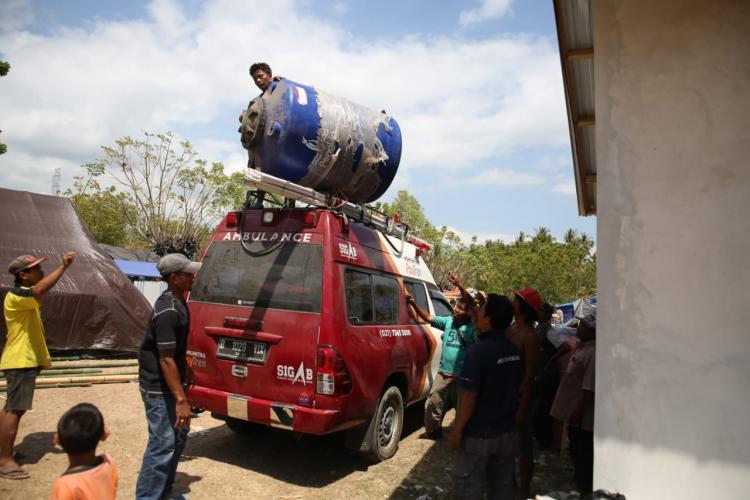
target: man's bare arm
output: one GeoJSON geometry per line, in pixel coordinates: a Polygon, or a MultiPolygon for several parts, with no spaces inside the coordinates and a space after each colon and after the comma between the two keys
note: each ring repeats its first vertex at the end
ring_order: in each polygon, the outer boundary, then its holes
{"type": "Polygon", "coordinates": [[[536,368],[538,361],[538,342],[535,334],[526,332],[522,337],[524,361],[523,366],[523,376],[521,386],[519,408],[516,418],[518,423],[523,423],[528,416],[528,410],[530,403],[532,390],[536,368]]]}
{"type": "Polygon", "coordinates": [[[50,290],[58,281],[75,258],[75,253],[70,251],[64,254],[60,265],[48,275],[43,278],[31,288],[32,294],[37,300],[41,300],[42,296],[50,290]]]}
{"type": "Polygon", "coordinates": [[[187,399],[185,395],[177,366],[174,359],[175,351],[171,350],[160,350],[159,355],[159,366],[166,382],[176,401],[176,419],[175,428],[189,428],[190,422],[190,410],[187,399]]]}
{"type": "Polygon", "coordinates": [[[410,315],[416,320],[419,318],[429,323],[432,323],[433,319],[432,315],[431,315],[417,304],[413,297],[407,293],[406,296],[406,301],[409,308],[410,315]]]}
{"type": "Polygon", "coordinates": [[[468,291],[464,288],[459,279],[455,274],[449,272],[449,280],[453,285],[457,287],[461,294],[464,304],[466,304],[467,312],[471,312],[473,310],[477,308],[477,303],[468,291]]]}

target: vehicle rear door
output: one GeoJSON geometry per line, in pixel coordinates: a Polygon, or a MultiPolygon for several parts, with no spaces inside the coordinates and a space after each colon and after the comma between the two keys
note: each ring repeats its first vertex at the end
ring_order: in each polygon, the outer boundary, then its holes
{"type": "Polygon", "coordinates": [[[236,394],[278,402],[296,403],[306,397],[311,399],[315,392],[314,369],[320,322],[323,266],[322,234],[261,231],[241,233],[240,240],[231,233],[229,238],[218,234],[204,256],[202,268],[196,279],[189,301],[191,314],[191,328],[189,348],[197,385],[236,394]]]}

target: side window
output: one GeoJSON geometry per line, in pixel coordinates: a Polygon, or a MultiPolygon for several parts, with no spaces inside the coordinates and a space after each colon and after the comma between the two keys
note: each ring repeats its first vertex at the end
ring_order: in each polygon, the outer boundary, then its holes
{"type": "Polygon", "coordinates": [[[371,290],[370,275],[366,273],[349,270],[345,271],[345,288],[347,315],[350,323],[355,324],[373,322],[372,295],[371,290]]]}
{"type": "Polygon", "coordinates": [[[439,290],[435,289],[430,289],[430,298],[434,308],[434,316],[450,316],[454,313],[450,305],[439,290]]]}
{"type": "Polygon", "coordinates": [[[398,322],[398,315],[399,289],[397,280],[395,278],[379,275],[373,275],[372,279],[375,316],[375,322],[385,324],[393,324],[398,322]]]}
{"type": "Polygon", "coordinates": [[[407,291],[415,300],[418,306],[425,310],[429,312],[429,308],[427,296],[424,285],[422,283],[418,283],[405,281],[404,285],[407,291]]]}

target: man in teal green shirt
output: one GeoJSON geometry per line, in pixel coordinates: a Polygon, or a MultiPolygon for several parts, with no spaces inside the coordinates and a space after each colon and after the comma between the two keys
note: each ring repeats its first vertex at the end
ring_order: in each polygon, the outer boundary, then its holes
{"type": "Polygon", "coordinates": [[[425,432],[424,437],[431,439],[440,439],[442,435],[442,421],[445,414],[451,409],[457,407],[458,397],[458,381],[467,348],[476,341],[477,336],[475,324],[472,319],[476,306],[475,300],[461,285],[457,277],[451,274],[449,279],[462,292],[462,298],[456,303],[453,316],[433,316],[417,305],[413,298],[407,294],[406,298],[410,313],[414,319],[427,321],[434,327],[444,331],[442,338],[442,354],[438,372],[425,406],[425,432]]]}

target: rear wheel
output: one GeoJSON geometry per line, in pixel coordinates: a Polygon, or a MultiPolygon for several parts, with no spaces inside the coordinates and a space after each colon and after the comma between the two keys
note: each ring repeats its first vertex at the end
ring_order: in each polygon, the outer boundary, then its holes
{"type": "Polygon", "coordinates": [[[400,390],[394,386],[390,386],[382,395],[376,411],[371,420],[360,449],[360,453],[367,461],[378,462],[391,458],[397,451],[403,427],[404,417],[404,409],[403,400],[400,390]]]}

